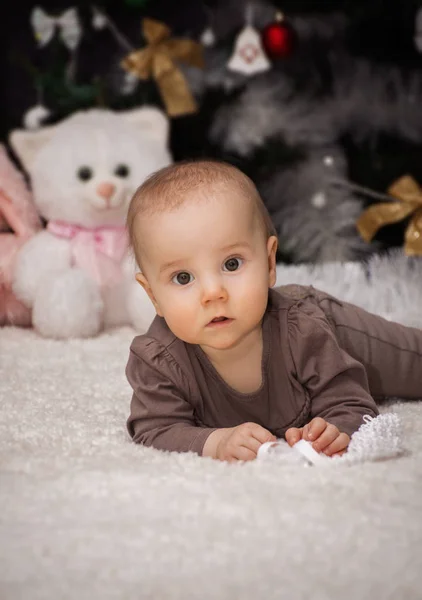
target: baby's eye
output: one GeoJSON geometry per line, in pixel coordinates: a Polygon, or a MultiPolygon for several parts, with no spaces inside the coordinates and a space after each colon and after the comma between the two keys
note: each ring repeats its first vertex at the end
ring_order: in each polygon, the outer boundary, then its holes
{"type": "Polygon", "coordinates": [[[186,285],[192,281],[193,281],[193,279],[192,275],[187,272],[179,272],[172,278],[172,282],[177,284],[180,285],[186,285]]]}
{"type": "Polygon", "coordinates": [[[231,258],[227,260],[226,260],[224,264],[224,270],[232,272],[232,271],[236,271],[241,265],[243,261],[242,259],[238,258],[231,258]]]}

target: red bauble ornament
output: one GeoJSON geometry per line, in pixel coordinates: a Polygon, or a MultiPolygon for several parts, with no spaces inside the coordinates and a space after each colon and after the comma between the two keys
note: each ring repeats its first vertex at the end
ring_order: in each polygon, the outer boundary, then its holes
{"type": "Polygon", "coordinates": [[[289,56],[293,51],[296,41],[296,34],[293,28],[285,21],[283,16],[279,15],[276,22],[271,23],[264,28],[262,32],[262,43],[267,54],[271,58],[281,58],[289,56]]]}

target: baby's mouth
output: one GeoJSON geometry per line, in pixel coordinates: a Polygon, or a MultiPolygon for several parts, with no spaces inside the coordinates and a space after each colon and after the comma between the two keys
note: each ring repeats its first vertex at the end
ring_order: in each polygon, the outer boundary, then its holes
{"type": "Polygon", "coordinates": [[[211,320],[208,324],[209,326],[214,325],[216,325],[227,324],[233,320],[233,319],[223,316],[218,316],[211,320]]]}

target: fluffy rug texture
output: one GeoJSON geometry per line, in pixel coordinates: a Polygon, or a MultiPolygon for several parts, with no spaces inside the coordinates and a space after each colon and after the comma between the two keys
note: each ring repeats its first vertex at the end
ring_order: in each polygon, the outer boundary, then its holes
{"type": "MultiPolygon", "coordinates": [[[[278,600],[282,598],[324,600],[421,599],[422,539],[422,402],[392,399],[381,407],[382,413],[393,413],[401,419],[405,452],[390,459],[350,465],[341,462],[329,469],[305,466],[297,462],[261,461],[230,465],[189,454],[164,453],[132,444],[124,428],[131,394],[123,372],[134,331],[129,328],[115,329],[88,340],[57,341],[40,338],[33,331],[10,327],[0,330],[0,479],[0,597],[5,600],[129,599],[278,600]]],[[[398,255],[374,260],[364,269],[357,264],[279,267],[278,282],[309,283],[402,323],[422,327],[422,263],[398,255]]]]}

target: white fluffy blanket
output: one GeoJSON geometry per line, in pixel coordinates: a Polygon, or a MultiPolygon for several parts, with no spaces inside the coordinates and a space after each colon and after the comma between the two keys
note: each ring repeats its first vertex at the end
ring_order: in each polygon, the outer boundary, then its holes
{"type": "MultiPolygon", "coordinates": [[[[39,338],[34,332],[9,327],[0,331],[0,598],[7,600],[94,600],[98,599],[217,600],[332,600],[415,600],[421,598],[422,542],[422,402],[391,401],[381,409],[401,417],[405,452],[396,458],[325,469],[272,460],[230,465],[192,455],[163,453],[131,444],[124,427],[131,394],[123,372],[133,331],[125,327],[88,340],[53,341],[39,338]]],[[[314,269],[303,267],[279,268],[278,282],[309,283],[400,322],[422,327],[422,263],[397,255],[388,260],[375,259],[369,266],[369,280],[358,265],[327,265],[314,269]]]]}

